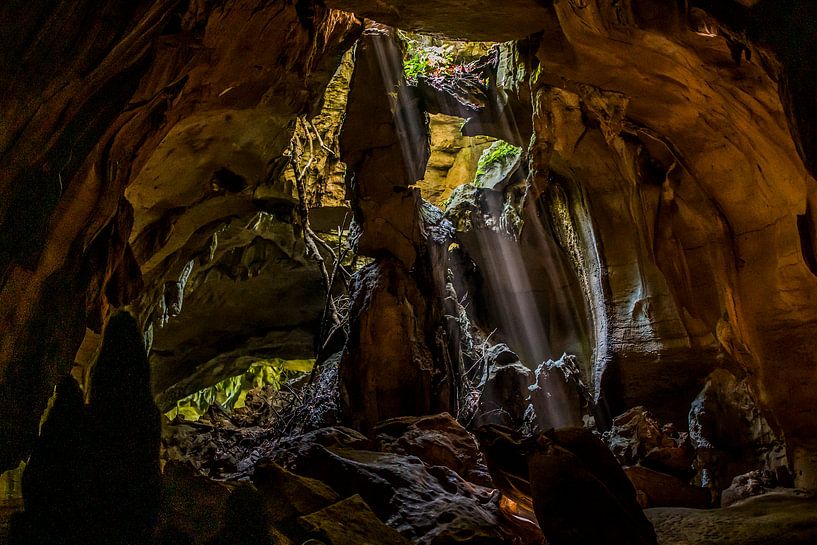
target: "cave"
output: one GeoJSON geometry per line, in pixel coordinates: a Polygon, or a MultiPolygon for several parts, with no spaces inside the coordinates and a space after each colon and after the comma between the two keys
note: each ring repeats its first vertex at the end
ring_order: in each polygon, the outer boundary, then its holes
{"type": "Polygon", "coordinates": [[[817,197],[817,6],[812,0],[437,0],[5,0],[0,12],[0,545],[184,544],[419,545],[805,545],[817,543],[817,197]]]}

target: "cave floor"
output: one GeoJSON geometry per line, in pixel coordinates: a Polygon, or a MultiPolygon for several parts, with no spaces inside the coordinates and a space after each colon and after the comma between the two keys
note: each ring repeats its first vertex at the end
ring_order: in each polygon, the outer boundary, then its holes
{"type": "Polygon", "coordinates": [[[655,527],[660,545],[817,545],[817,498],[790,492],[773,492],[745,500],[723,509],[703,510],[683,508],[654,508],[646,510],[646,514],[655,527]]]}
{"type": "MultiPolygon", "coordinates": [[[[817,545],[817,497],[810,497],[788,491],[784,492],[774,492],[748,499],[727,508],[708,510],[681,508],[654,508],[646,510],[646,514],[655,527],[660,545],[817,545]]],[[[19,510],[20,505],[0,504],[0,544],[5,543],[8,519],[13,512],[19,510]]]]}

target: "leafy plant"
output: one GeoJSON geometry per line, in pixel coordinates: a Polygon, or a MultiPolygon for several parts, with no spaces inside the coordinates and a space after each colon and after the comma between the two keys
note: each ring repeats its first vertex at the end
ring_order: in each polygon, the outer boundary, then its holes
{"type": "Polygon", "coordinates": [[[186,420],[198,420],[211,406],[216,404],[228,411],[243,407],[248,392],[253,389],[271,386],[275,389],[279,389],[284,381],[294,375],[310,372],[316,360],[292,360],[272,359],[254,362],[245,373],[228,378],[212,386],[194,393],[178,401],[175,408],[165,414],[168,418],[172,419],[179,415],[186,420]]]}
{"type": "Polygon", "coordinates": [[[407,80],[416,80],[417,76],[428,72],[430,68],[430,64],[427,58],[423,56],[418,52],[407,59],[404,63],[404,73],[407,80]]]}
{"type": "Polygon", "coordinates": [[[450,46],[445,46],[425,45],[416,40],[410,38],[406,38],[406,52],[404,60],[404,74],[407,80],[412,82],[416,80],[419,75],[437,75],[451,68],[454,61],[454,55],[450,46]]]}
{"type": "Polygon", "coordinates": [[[498,140],[489,148],[483,152],[478,162],[477,169],[475,176],[475,185],[479,186],[479,179],[487,174],[488,170],[494,165],[517,157],[521,152],[521,148],[513,145],[503,140],[498,140]]]}

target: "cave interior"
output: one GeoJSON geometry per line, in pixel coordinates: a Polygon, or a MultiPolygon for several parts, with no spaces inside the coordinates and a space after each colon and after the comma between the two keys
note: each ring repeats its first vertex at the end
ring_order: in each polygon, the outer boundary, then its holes
{"type": "Polygon", "coordinates": [[[459,545],[807,545],[817,543],[817,242],[817,6],[813,0],[506,0],[5,0],[0,12],[0,545],[459,545]]]}

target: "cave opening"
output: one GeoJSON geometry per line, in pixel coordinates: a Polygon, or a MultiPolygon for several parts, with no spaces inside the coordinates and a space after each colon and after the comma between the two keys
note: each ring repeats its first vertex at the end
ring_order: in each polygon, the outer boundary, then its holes
{"type": "Polygon", "coordinates": [[[477,2],[305,1],[171,2],[140,0],[122,16],[113,0],[80,11],[93,23],[87,33],[66,2],[34,2],[27,15],[17,1],[0,8],[0,20],[20,20],[16,28],[0,24],[0,42],[10,46],[0,66],[4,119],[0,142],[0,218],[14,252],[0,250],[2,333],[0,368],[0,544],[174,544],[267,543],[309,545],[380,543],[535,545],[547,544],[810,543],[816,539],[817,428],[809,413],[817,383],[812,204],[815,180],[803,55],[814,50],[813,8],[796,0],[770,12],[771,0],[660,6],[653,0],[620,3],[517,0],[486,8],[477,2]],[[789,21],[800,13],[786,38],[762,21],[789,21]],[[30,197],[48,187],[46,208],[30,197]],[[38,236],[17,237],[22,224],[38,236]]]}

